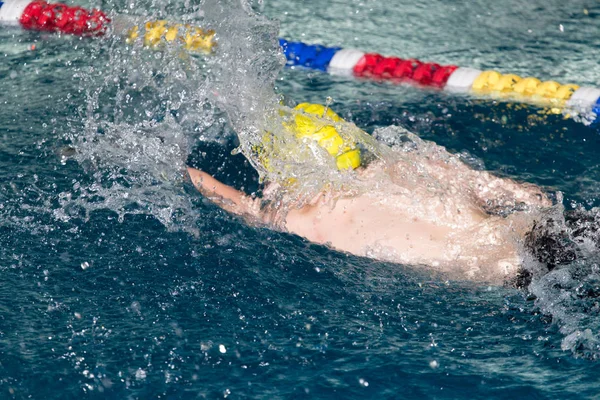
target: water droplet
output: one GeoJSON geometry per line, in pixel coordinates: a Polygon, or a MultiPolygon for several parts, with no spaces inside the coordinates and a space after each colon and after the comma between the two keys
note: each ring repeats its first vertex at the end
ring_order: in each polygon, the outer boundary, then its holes
{"type": "Polygon", "coordinates": [[[328,109],[333,102],[333,98],[330,96],[329,96],[326,98],[325,105],[322,117],[325,117],[327,114],[328,109]]]}
{"type": "Polygon", "coordinates": [[[135,378],[138,380],[142,380],[146,378],[147,374],[143,369],[139,368],[136,372],[135,374],[135,378]]]}

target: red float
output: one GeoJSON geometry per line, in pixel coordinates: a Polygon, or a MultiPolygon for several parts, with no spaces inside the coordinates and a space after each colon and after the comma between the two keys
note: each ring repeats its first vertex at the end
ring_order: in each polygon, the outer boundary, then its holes
{"type": "Polygon", "coordinates": [[[99,36],[104,34],[110,21],[103,12],[95,9],[91,10],[76,6],[72,7],[60,3],[50,4],[44,1],[37,0],[27,5],[19,21],[24,28],[28,29],[44,31],[59,32],[67,34],[90,36],[99,36]]]}
{"type": "Polygon", "coordinates": [[[443,87],[452,73],[457,67],[452,65],[448,66],[444,66],[434,63],[424,63],[415,59],[404,60],[397,57],[384,57],[376,53],[370,53],[364,55],[362,59],[356,64],[353,70],[354,75],[361,77],[369,77],[383,79],[391,79],[411,81],[426,86],[430,86],[443,87]]]}

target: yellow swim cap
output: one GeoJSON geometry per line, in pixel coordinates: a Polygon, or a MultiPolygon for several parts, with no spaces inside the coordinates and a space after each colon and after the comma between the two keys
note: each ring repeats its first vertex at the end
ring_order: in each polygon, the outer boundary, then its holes
{"type": "Polygon", "coordinates": [[[295,110],[302,111],[294,116],[294,123],[285,126],[300,139],[308,138],[314,140],[331,155],[336,158],[336,165],[339,170],[355,169],[361,165],[360,152],[355,143],[351,142],[345,142],[334,126],[328,123],[330,121],[334,123],[343,121],[336,113],[329,108],[319,104],[301,103],[294,108],[295,110]],[[313,116],[319,117],[316,120],[313,116]]]}
{"type": "MultiPolygon", "coordinates": [[[[292,135],[279,137],[268,131],[264,133],[261,143],[252,147],[252,152],[263,168],[267,171],[278,172],[273,161],[277,160],[285,165],[289,162],[295,163],[293,155],[301,141],[312,140],[336,159],[337,170],[355,169],[361,165],[361,158],[360,151],[352,140],[344,140],[333,124],[344,121],[337,114],[330,109],[318,104],[302,103],[295,107],[293,115],[283,123],[284,130],[292,135]]],[[[285,116],[285,112],[281,111],[280,115],[285,116]]]]}

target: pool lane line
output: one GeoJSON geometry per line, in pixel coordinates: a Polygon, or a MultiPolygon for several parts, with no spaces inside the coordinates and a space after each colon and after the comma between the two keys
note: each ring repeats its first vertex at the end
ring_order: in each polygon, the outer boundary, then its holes
{"type": "Polygon", "coordinates": [[[352,76],[379,81],[406,82],[415,84],[419,86],[436,88],[453,93],[466,93],[479,97],[491,97],[502,100],[512,100],[550,107],[551,112],[558,114],[565,112],[580,113],[586,115],[596,113],[596,121],[600,123],[600,88],[581,86],[574,84],[562,84],[555,81],[542,81],[533,77],[523,77],[513,74],[503,74],[494,70],[483,71],[478,69],[424,62],[416,59],[402,59],[394,56],[388,57],[375,53],[366,53],[360,50],[307,44],[280,39],[280,45],[290,66],[299,66],[332,74],[352,76]]]}
{"type": "MultiPolygon", "coordinates": [[[[380,81],[407,82],[426,87],[430,87],[453,93],[467,93],[475,96],[516,101],[549,107],[552,114],[582,114],[585,122],[600,121],[600,88],[571,84],[562,84],[555,81],[545,81],[532,77],[523,77],[513,74],[503,74],[494,70],[481,70],[453,65],[444,65],[412,59],[404,59],[392,56],[388,57],[375,53],[366,53],[360,50],[308,44],[280,39],[279,43],[289,66],[299,66],[332,74],[347,75],[380,81]]],[[[129,44],[141,38],[146,46],[155,47],[163,41],[181,43],[186,50],[208,53],[214,51],[216,45],[215,32],[190,25],[172,24],[162,20],[152,21],[139,25],[127,20],[118,22],[119,15],[112,21],[102,11],[57,3],[48,3],[42,0],[0,0],[0,24],[21,26],[26,29],[87,36],[101,36],[107,33],[111,26],[130,24],[122,32],[129,44]]]]}

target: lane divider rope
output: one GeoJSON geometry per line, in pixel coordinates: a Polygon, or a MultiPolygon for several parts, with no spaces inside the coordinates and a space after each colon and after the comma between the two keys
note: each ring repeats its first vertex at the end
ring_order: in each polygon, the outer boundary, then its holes
{"type": "MultiPolygon", "coordinates": [[[[375,53],[366,53],[359,50],[308,44],[280,39],[279,43],[288,65],[303,67],[335,74],[348,75],[380,81],[407,82],[426,87],[432,87],[455,93],[467,93],[477,96],[487,96],[549,106],[554,113],[585,115],[584,122],[600,121],[600,89],[593,87],[581,87],[575,84],[564,84],[554,81],[542,81],[536,78],[501,73],[493,70],[482,71],[477,69],[440,64],[396,57],[388,57],[375,53]]],[[[101,36],[108,32],[111,21],[102,11],[70,6],[60,3],[48,3],[42,0],[0,0],[0,25],[19,25],[26,29],[87,36],[101,36]]],[[[160,20],[132,26],[125,33],[128,44],[140,39],[146,46],[155,47],[164,42],[178,42],[187,50],[209,53],[216,49],[215,31],[202,29],[191,25],[173,24],[160,20]]]]}
{"type": "Polygon", "coordinates": [[[482,71],[477,69],[425,62],[415,59],[403,59],[396,57],[388,57],[375,53],[367,53],[354,49],[329,48],[319,45],[312,45],[280,39],[280,45],[289,65],[321,70],[334,74],[348,75],[380,81],[387,80],[394,82],[409,82],[420,86],[440,88],[445,91],[456,93],[468,93],[478,96],[490,96],[501,99],[508,99],[550,107],[552,113],[581,114],[587,117],[586,122],[595,116],[596,121],[600,123],[600,89],[592,87],[581,87],[575,84],[562,84],[555,81],[542,81],[533,77],[523,77],[513,74],[503,74],[495,70],[482,71]],[[325,55],[328,60],[324,60],[325,56],[318,58],[314,54],[325,55]]]}

